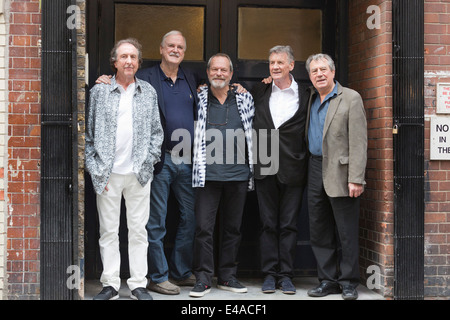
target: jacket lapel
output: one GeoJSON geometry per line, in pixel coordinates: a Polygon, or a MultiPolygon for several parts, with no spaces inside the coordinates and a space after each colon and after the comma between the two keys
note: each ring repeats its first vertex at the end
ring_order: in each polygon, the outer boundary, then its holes
{"type": "MultiPolygon", "coordinates": [[[[305,137],[308,137],[308,131],[310,123],[310,114],[312,103],[315,97],[316,92],[314,88],[312,86],[307,89],[306,94],[308,98],[307,109],[306,118],[305,133],[305,137]]],[[[306,140],[308,143],[308,138],[306,140]]]]}
{"type": "Polygon", "coordinates": [[[160,77],[159,70],[159,66],[157,65],[151,69],[150,78],[150,82],[152,86],[153,86],[157,93],[158,98],[158,102],[160,109],[160,110],[164,117],[166,118],[164,101],[162,91],[160,77]]]}
{"type": "Polygon", "coordinates": [[[275,127],[272,117],[270,109],[270,103],[269,105],[270,98],[272,91],[272,83],[271,83],[269,84],[268,84],[264,94],[263,102],[264,113],[266,116],[270,125],[271,129],[274,129],[275,127]]]}
{"type": "Polygon", "coordinates": [[[324,138],[333,118],[337,110],[342,99],[342,87],[337,82],[336,85],[338,85],[338,94],[336,98],[332,99],[331,100],[329,105],[327,114],[325,120],[323,134],[324,138]]]}

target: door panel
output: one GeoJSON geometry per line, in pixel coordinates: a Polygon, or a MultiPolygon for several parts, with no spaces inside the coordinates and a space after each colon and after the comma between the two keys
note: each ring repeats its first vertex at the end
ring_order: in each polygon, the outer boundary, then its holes
{"type": "MultiPolygon", "coordinates": [[[[336,43],[336,13],[339,3],[346,1],[319,0],[315,1],[297,0],[167,0],[89,0],[88,5],[89,16],[88,31],[89,73],[89,87],[93,86],[98,76],[102,74],[110,74],[109,55],[115,41],[127,37],[135,37],[143,44],[144,58],[143,67],[148,67],[160,62],[159,47],[162,36],[167,32],[174,29],[181,30],[187,39],[187,51],[183,67],[188,68],[197,73],[201,79],[206,79],[206,63],[210,56],[218,52],[228,53],[234,65],[234,74],[233,81],[238,81],[250,90],[253,85],[269,75],[268,62],[268,50],[275,45],[288,44],[295,48],[296,63],[293,73],[295,77],[305,84],[310,84],[304,65],[307,55],[321,51],[335,57],[338,50],[336,43]]],[[[247,199],[242,229],[242,239],[238,259],[239,265],[238,272],[242,275],[259,275],[259,217],[257,201],[255,192],[250,192],[247,199]]],[[[86,278],[99,277],[102,268],[98,248],[98,224],[94,193],[89,175],[86,173],[86,228],[86,278]]],[[[315,274],[315,262],[309,243],[309,229],[305,194],[298,225],[299,231],[295,264],[297,274],[308,275],[315,274]]],[[[169,254],[173,244],[177,222],[177,207],[175,199],[172,194],[169,199],[169,209],[167,223],[166,249],[169,254]]],[[[123,212],[120,235],[123,260],[122,271],[124,276],[128,274],[126,236],[126,221],[123,212]]]]}
{"type": "Polygon", "coordinates": [[[124,39],[131,35],[138,39],[142,46],[143,58],[149,60],[160,60],[160,53],[158,44],[167,30],[182,30],[184,36],[189,44],[188,49],[185,54],[185,61],[204,61],[204,38],[203,38],[205,23],[205,7],[201,6],[148,5],[136,4],[125,4],[121,3],[115,5],[115,39],[124,39]]]}
{"type": "Polygon", "coordinates": [[[235,76],[249,88],[269,75],[268,60],[268,50],[276,45],[289,45],[293,46],[296,63],[293,73],[294,77],[301,80],[301,82],[309,84],[309,79],[305,67],[306,57],[320,50],[328,53],[333,57],[335,56],[334,33],[336,28],[335,24],[328,21],[334,21],[336,1],[321,0],[315,1],[301,1],[283,0],[279,1],[267,0],[227,0],[221,11],[222,23],[221,33],[222,43],[222,51],[228,53],[235,64],[235,76]],[[250,58],[243,52],[248,45],[248,39],[257,39],[258,45],[264,52],[257,54],[255,58],[250,58]],[[248,26],[246,19],[256,19],[260,18],[258,25],[259,29],[253,26],[248,26]],[[307,17],[309,21],[301,21],[307,17]],[[291,18],[300,21],[290,21],[291,18]],[[314,38],[320,36],[319,40],[314,38]],[[312,20],[309,16],[313,16],[312,20]]]}

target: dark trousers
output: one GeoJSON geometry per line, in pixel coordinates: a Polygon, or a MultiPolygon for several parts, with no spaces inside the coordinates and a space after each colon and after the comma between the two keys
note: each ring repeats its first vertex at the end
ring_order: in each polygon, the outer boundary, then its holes
{"type": "Polygon", "coordinates": [[[227,281],[236,276],[237,265],[236,260],[241,238],[241,228],[242,218],[247,192],[248,181],[240,182],[229,181],[225,182],[207,181],[203,188],[197,188],[196,193],[195,211],[196,217],[196,230],[194,244],[194,249],[193,270],[197,281],[200,281],[207,285],[211,286],[211,279],[214,274],[214,233],[217,213],[220,211],[221,218],[219,224],[219,229],[218,262],[217,275],[220,280],[227,281]]]}
{"type": "Polygon", "coordinates": [[[279,182],[276,174],[262,179],[255,180],[260,216],[262,227],[260,237],[261,270],[264,276],[270,275],[280,279],[293,277],[295,252],[297,239],[297,218],[300,212],[303,194],[304,186],[290,186],[279,182]]]}
{"type": "Polygon", "coordinates": [[[308,189],[308,206],[310,226],[310,238],[312,249],[317,261],[317,268],[319,281],[333,281],[345,285],[352,284],[350,285],[357,286],[359,282],[359,268],[358,264],[359,254],[358,236],[359,226],[359,211],[360,199],[348,197],[328,197],[323,187],[322,172],[322,159],[317,157],[311,157],[309,162],[308,189]],[[341,250],[341,256],[338,255],[339,243],[341,250]]]}

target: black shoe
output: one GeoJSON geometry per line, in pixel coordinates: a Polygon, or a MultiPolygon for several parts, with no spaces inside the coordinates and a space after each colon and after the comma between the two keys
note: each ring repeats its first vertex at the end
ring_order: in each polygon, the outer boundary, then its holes
{"type": "Polygon", "coordinates": [[[351,285],[344,285],[342,291],[342,298],[345,300],[356,300],[358,297],[358,293],[356,289],[356,288],[351,285]]]}
{"type": "Polygon", "coordinates": [[[228,281],[223,281],[219,280],[217,286],[220,289],[238,293],[245,293],[247,292],[247,288],[238,281],[237,279],[233,278],[228,281]]]}
{"type": "Polygon", "coordinates": [[[93,300],[114,300],[119,298],[119,296],[118,291],[117,291],[111,286],[105,286],[107,287],[103,287],[102,291],[93,298],[93,300]]]}
{"type": "Polygon", "coordinates": [[[205,284],[200,281],[197,281],[195,285],[192,290],[191,290],[189,295],[192,297],[202,297],[206,294],[210,292],[211,287],[205,284]]]}
{"type": "Polygon", "coordinates": [[[292,279],[286,278],[284,278],[278,282],[278,285],[282,292],[282,293],[287,294],[294,294],[296,293],[296,289],[291,280],[292,279]]]}
{"type": "Polygon", "coordinates": [[[332,282],[324,281],[320,283],[320,285],[312,289],[308,290],[307,294],[312,297],[321,297],[325,296],[329,294],[336,294],[341,293],[340,285],[338,283],[332,282]]]}
{"type": "Polygon", "coordinates": [[[276,290],[276,284],[275,279],[274,277],[269,275],[265,277],[262,287],[262,289],[261,289],[263,293],[274,293],[276,290]]]}
{"type": "Polygon", "coordinates": [[[129,296],[133,299],[138,300],[153,300],[152,296],[150,295],[146,289],[142,287],[139,287],[131,291],[131,295],[129,296]]]}

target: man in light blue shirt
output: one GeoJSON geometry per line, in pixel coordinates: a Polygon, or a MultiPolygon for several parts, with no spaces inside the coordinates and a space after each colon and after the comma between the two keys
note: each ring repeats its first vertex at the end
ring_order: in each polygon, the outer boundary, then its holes
{"type": "Polygon", "coordinates": [[[310,125],[308,129],[309,146],[309,150],[312,155],[318,156],[322,156],[322,147],[323,131],[325,120],[330,102],[333,98],[337,96],[337,85],[335,85],[332,91],[325,97],[324,101],[320,102],[320,95],[316,95],[311,107],[310,118],[310,125]]]}
{"type": "Polygon", "coordinates": [[[307,294],[313,297],[321,297],[331,294],[341,293],[344,300],[356,300],[358,296],[356,288],[359,283],[358,245],[359,227],[359,209],[360,197],[364,190],[365,180],[365,170],[367,159],[367,123],[363,101],[359,93],[349,88],[344,87],[334,80],[335,66],[331,57],[325,54],[317,54],[309,57],[306,63],[308,73],[313,86],[308,107],[307,128],[310,155],[308,171],[308,206],[310,226],[310,239],[311,247],[316,259],[319,285],[309,290],[307,294]]]}

